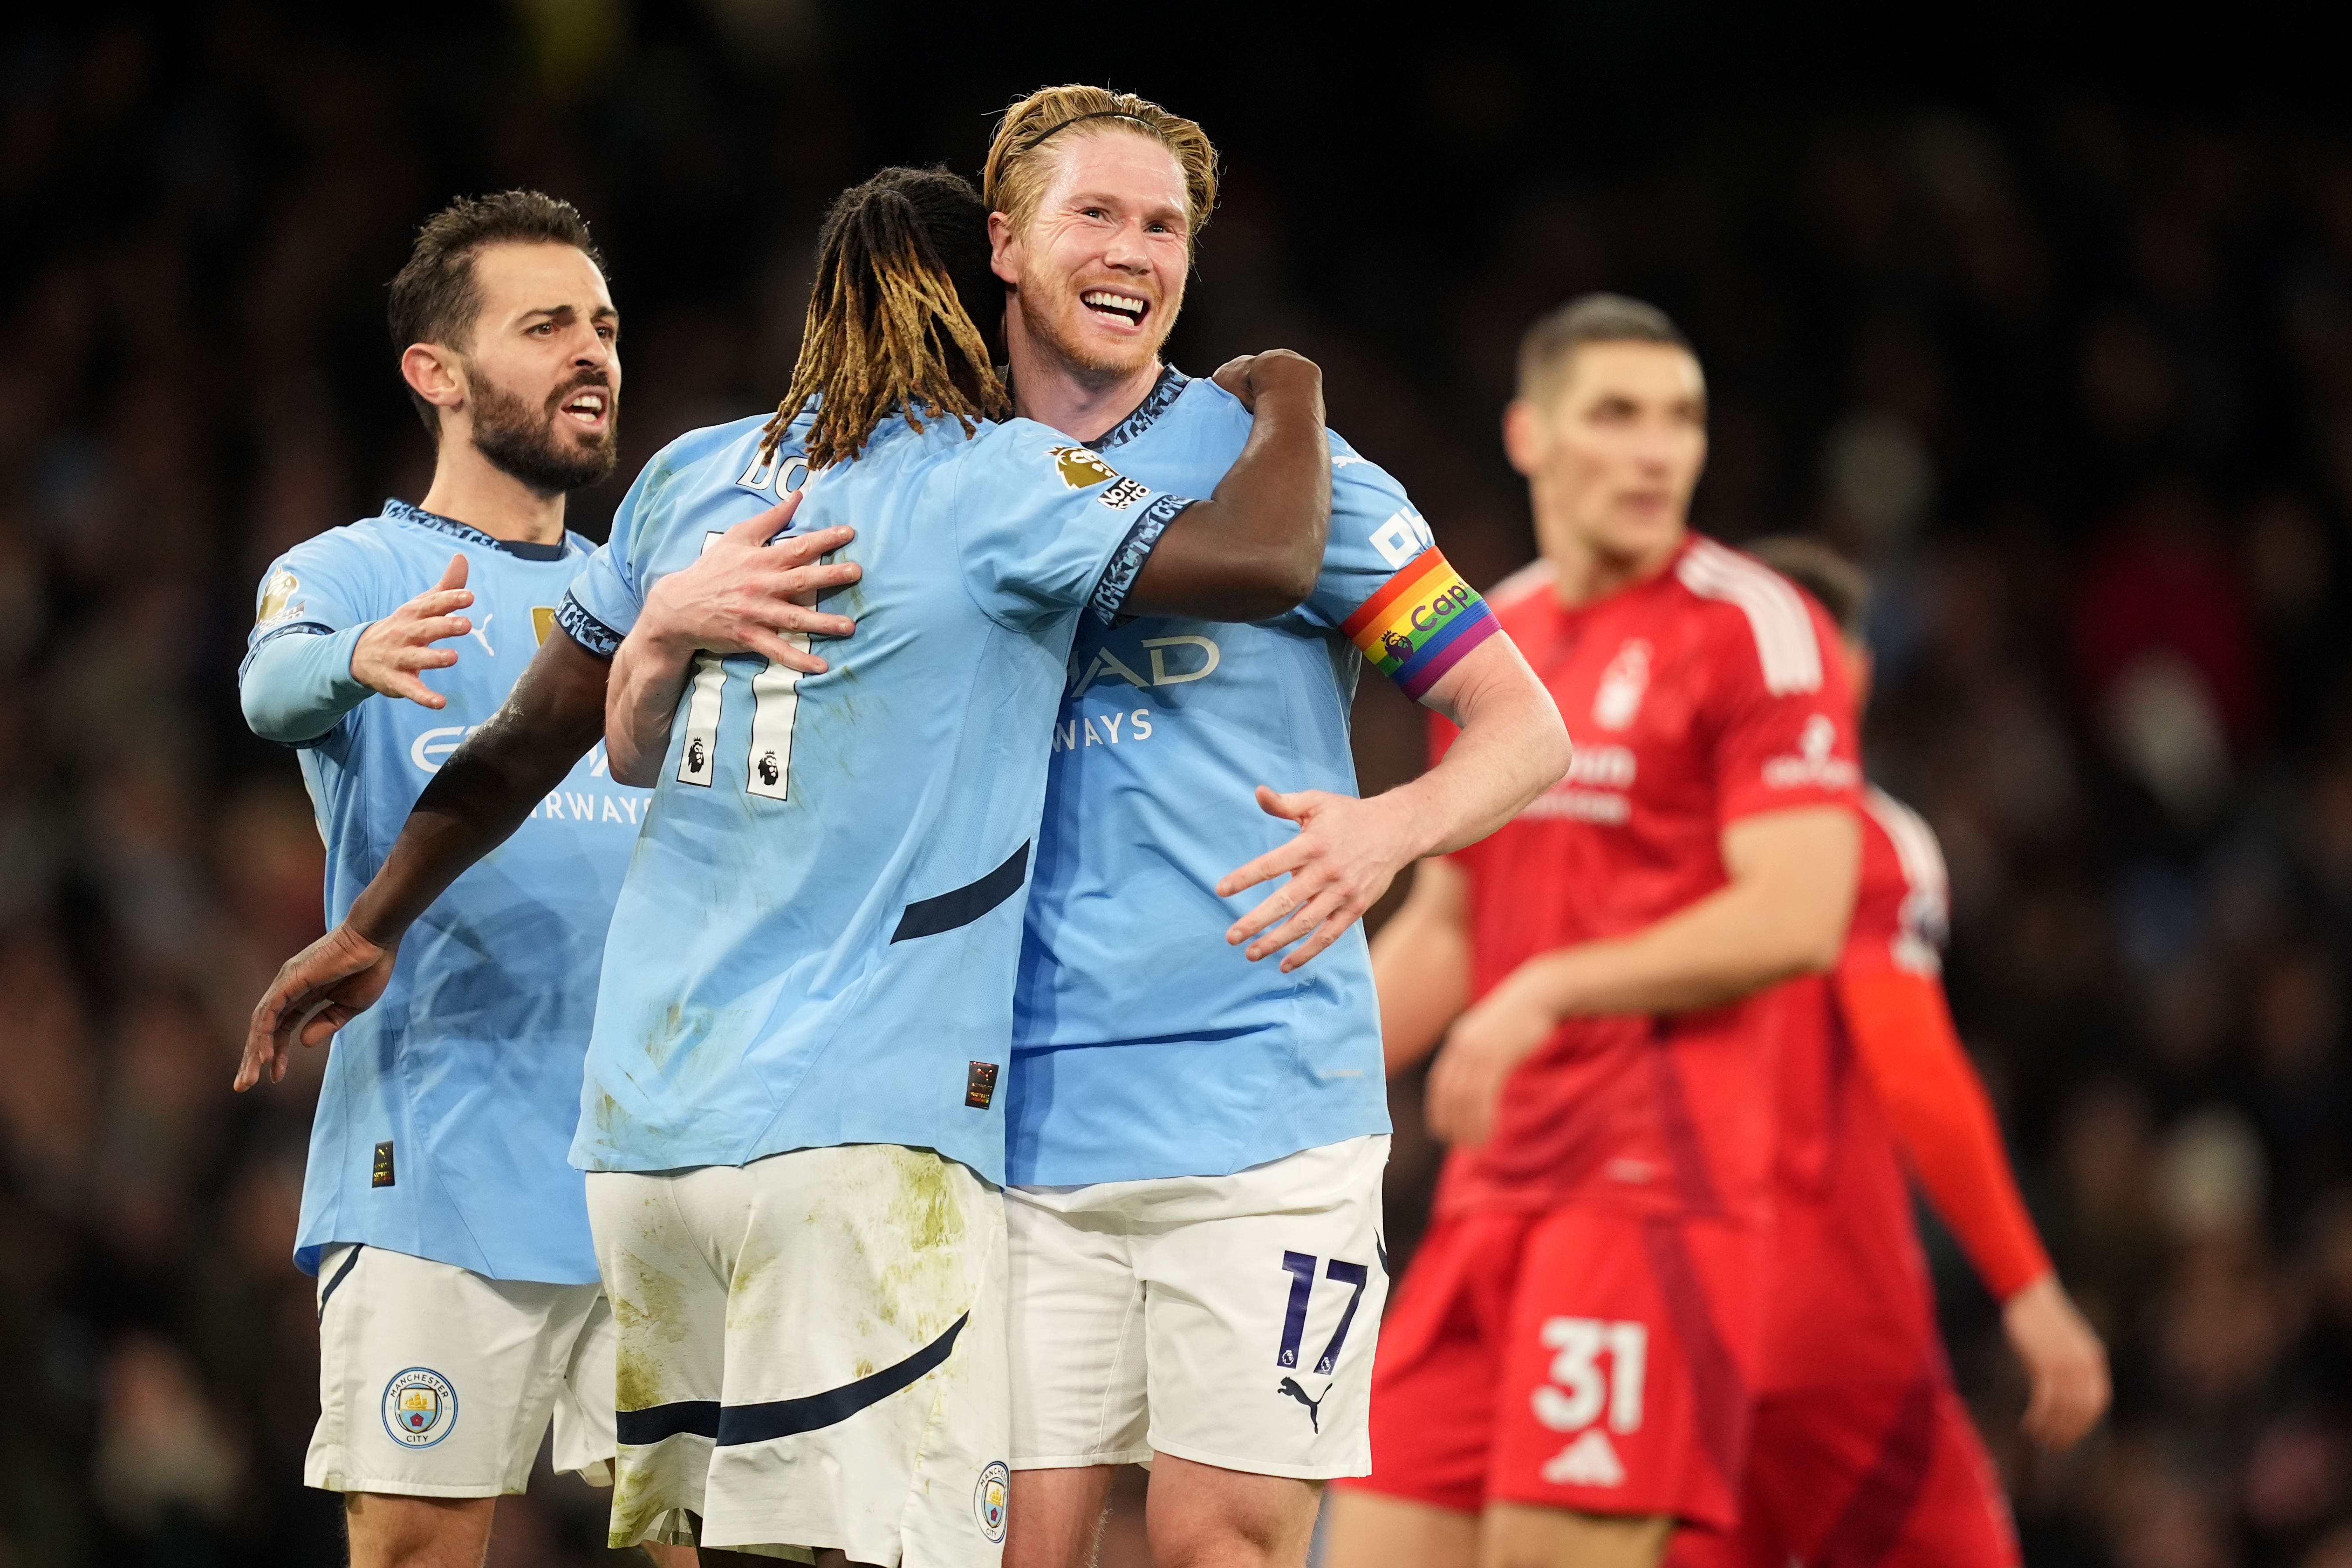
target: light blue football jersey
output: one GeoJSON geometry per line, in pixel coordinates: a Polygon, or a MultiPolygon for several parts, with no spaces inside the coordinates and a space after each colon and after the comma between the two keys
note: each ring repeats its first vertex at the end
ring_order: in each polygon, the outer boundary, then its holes
{"type": "MultiPolygon", "coordinates": [[[[1496,627],[1492,616],[1436,552],[1428,528],[1394,479],[1334,435],[1330,534],[1321,574],[1311,597],[1288,615],[1248,626],[1154,617],[1086,631],[1075,647],[1054,742],[1048,801],[1026,925],[1017,1001],[1008,1168],[1013,1184],[1061,1184],[1231,1173],[1302,1150],[1389,1129],[1380,1031],[1367,943],[1360,925],[1292,975],[1225,942],[1226,927],[1281,885],[1278,879],[1221,900],[1213,890],[1223,875],[1294,837],[1295,827],[1259,810],[1253,790],[1357,792],[1348,715],[1364,653],[1415,698],[1496,627]]],[[[1139,410],[1091,446],[1138,482],[1190,494],[1209,493],[1243,449],[1251,416],[1223,389],[1169,369],[1139,410]]]]}
{"type": "MultiPolygon", "coordinates": [[[[649,795],[610,780],[600,743],[508,841],[459,878],[409,931],[384,996],[335,1037],[314,1119],[295,1258],[309,1272],[329,1245],[358,1242],[457,1265],[494,1278],[569,1284],[598,1279],[581,1176],[568,1162],[607,924],[649,795]]],[[[280,637],[333,634],[379,618],[437,584],[453,552],[467,556],[473,633],[451,643],[459,662],[422,675],[445,709],[371,695],[297,753],[327,849],[326,918],[331,927],[379,868],[422,789],[470,729],[490,719],[552,627],[557,606],[593,548],[574,534],[550,547],[502,542],[465,524],[392,500],[379,517],[330,531],[287,552],[265,576],[251,648],[280,637]]]]}
{"type": "Polygon", "coordinates": [[[886,420],[857,460],[808,478],[799,422],[764,456],[758,418],[688,434],[654,458],[621,504],[611,538],[572,587],[560,621],[592,650],[616,647],[659,578],[691,563],[712,538],[807,484],[795,531],[849,523],[858,533],[841,556],[864,565],[864,580],[824,601],[857,622],[852,637],[816,643],[830,668],[803,678],[754,657],[702,657],[679,706],[644,832],[615,909],[572,1159],[588,1169],[648,1171],[742,1163],[790,1149],[871,1142],[931,1148],[1001,1183],[1005,1133],[999,1076],[1007,1058],[1023,907],[1045,787],[1048,747],[1074,633],[1087,608],[1108,619],[1167,522],[1189,502],[1124,479],[1092,452],[1040,425],[1015,420],[967,437],[950,420],[917,430],[886,420]]]}

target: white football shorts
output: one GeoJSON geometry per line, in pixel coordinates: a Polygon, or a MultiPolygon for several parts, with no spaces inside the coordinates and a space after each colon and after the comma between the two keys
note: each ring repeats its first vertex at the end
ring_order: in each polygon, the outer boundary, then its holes
{"type": "Polygon", "coordinates": [[[1004,1535],[1008,1440],[1003,1204],[999,1191],[964,1166],[930,1152],[886,1144],[796,1150],[751,1163],[656,1173],[590,1173],[587,1186],[591,1220],[620,1333],[617,1365],[618,1444],[611,1545],[692,1542],[805,1563],[822,1547],[885,1568],[996,1568],[1004,1535]]]}
{"type": "Polygon", "coordinates": [[[1046,1468],[1147,1461],[1161,1453],[1238,1471],[1310,1479],[1369,1474],[1368,1408],[1371,1367],[1388,1284],[1381,1226],[1381,1179],[1390,1149],[1387,1135],[1368,1135],[1298,1152],[1233,1174],[1006,1189],[1012,1282],[1013,1468],[1046,1468]]]}
{"type": "Polygon", "coordinates": [[[344,1244],[326,1249],[318,1282],[321,1411],[305,1462],[305,1484],[332,1491],[458,1498],[521,1494],[551,1417],[555,1469],[578,1472],[595,1485],[610,1485],[614,1442],[613,1402],[616,1332],[601,1287],[498,1280],[453,1265],[371,1247],[344,1244]]]}

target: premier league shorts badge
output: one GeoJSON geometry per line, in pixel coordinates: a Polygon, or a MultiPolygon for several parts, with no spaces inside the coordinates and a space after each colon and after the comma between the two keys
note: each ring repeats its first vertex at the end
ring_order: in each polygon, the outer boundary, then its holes
{"type": "Polygon", "coordinates": [[[1010,1469],[1003,1461],[992,1461],[982,1468],[975,1492],[975,1512],[983,1533],[992,1544],[1002,1544],[1005,1534],[1010,1469]]]}
{"type": "Polygon", "coordinates": [[[450,1433],[457,1415],[457,1403],[453,1385],[438,1373],[425,1367],[412,1367],[394,1375],[386,1384],[382,1402],[383,1421],[390,1436],[406,1447],[419,1448],[436,1445],[450,1433]]]}

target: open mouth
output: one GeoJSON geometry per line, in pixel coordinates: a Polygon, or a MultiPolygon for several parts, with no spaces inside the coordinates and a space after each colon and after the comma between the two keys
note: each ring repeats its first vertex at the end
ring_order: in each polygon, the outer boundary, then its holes
{"type": "Polygon", "coordinates": [[[1090,289],[1081,294],[1081,303],[1098,320],[1116,321],[1128,328],[1139,327],[1149,311],[1149,302],[1139,297],[1116,290],[1090,289]]]}
{"type": "Polygon", "coordinates": [[[593,386],[578,389],[561,405],[561,413],[588,428],[601,428],[608,417],[610,403],[609,392],[604,388],[593,386]]]}

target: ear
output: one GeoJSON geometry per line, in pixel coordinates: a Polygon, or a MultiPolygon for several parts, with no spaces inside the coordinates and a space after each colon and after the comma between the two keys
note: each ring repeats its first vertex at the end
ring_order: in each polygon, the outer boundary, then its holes
{"type": "Polygon", "coordinates": [[[403,378],[417,395],[436,407],[454,411],[463,407],[467,397],[467,384],[453,352],[440,345],[422,342],[411,344],[403,353],[400,364],[403,378]]]}
{"type": "Polygon", "coordinates": [[[1543,410],[1526,400],[1514,398],[1506,407],[1503,421],[1503,439],[1507,456],[1514,469],[1525,477],[1534,477],[1549,445],[1543,410]]]}
{"type": "Polygon", "coordinates": [[[1022,272],[1023,256],[1020,243],[1008,215],[993,211],[988,215],[988,228],[992,249],[992,272],[1008,285],[1017,285],[1022,272]]]}

